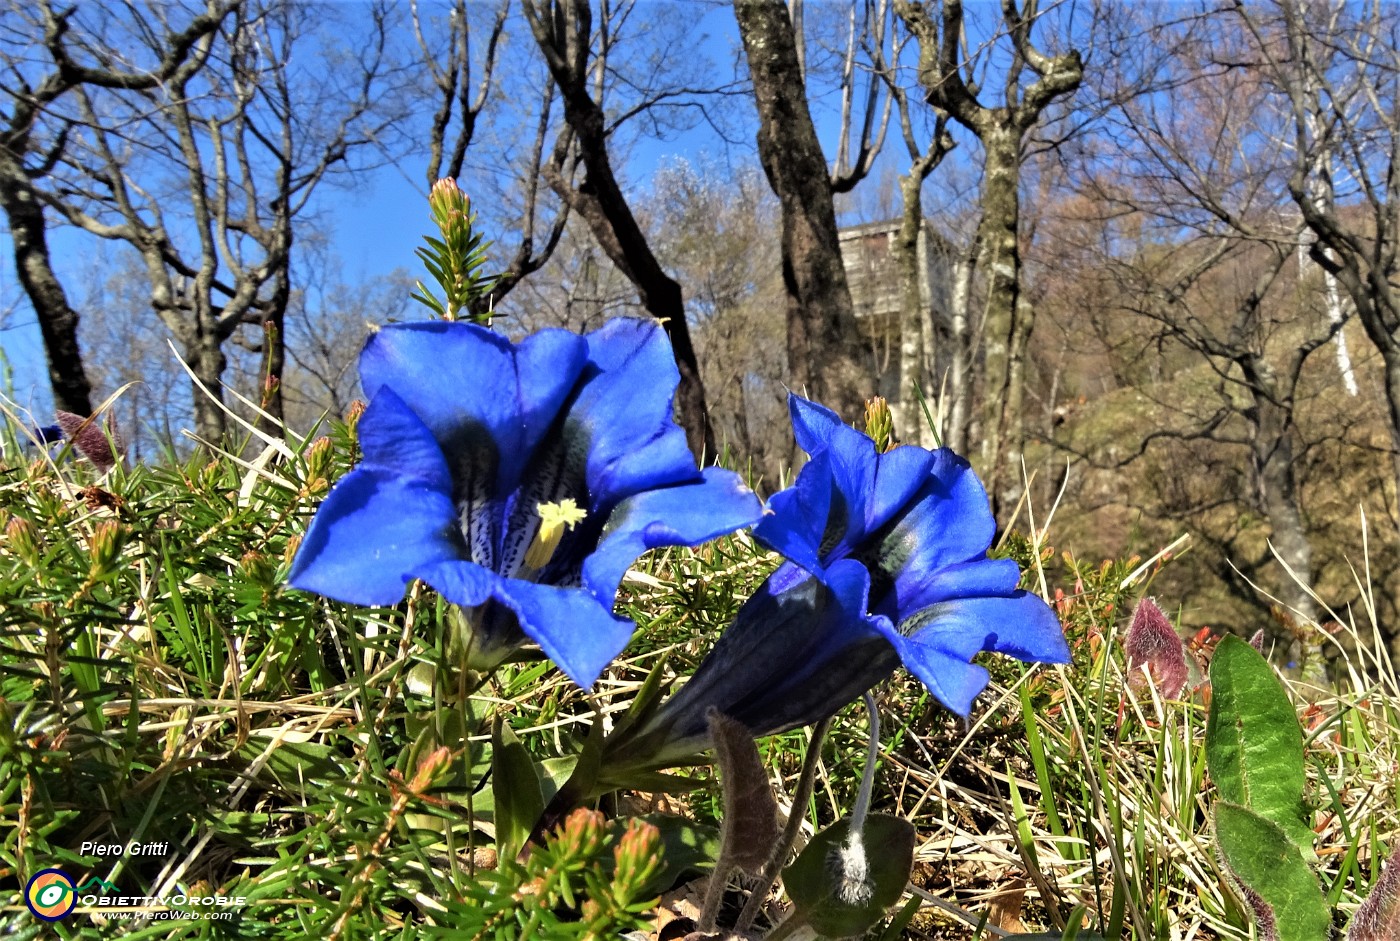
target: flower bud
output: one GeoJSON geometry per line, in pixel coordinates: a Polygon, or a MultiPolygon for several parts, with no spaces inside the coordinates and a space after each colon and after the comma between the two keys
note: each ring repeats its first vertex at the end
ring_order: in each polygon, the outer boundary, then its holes
{"type": "Polygon", "coordinates": [[[444,746],[440,746],[421,758],[412,778],[408,783],[409,790],[416,795],[420,795],[429,789],[450,765],[453,753],[450,749],[444,746]]]}
{"type": "Polygon", "coordinates": [[[306,458],[309,479],[314,479],[318,477],[329,477],[333,455],[333,446],[331,440],[327,437],[322,436],[315,441],[307,451],[306,458]]]}
{"type": "Polygon", "coordinates": [[[888,451],[893,445],[893,419],[888,403],[883,397],[877,396],[866,401],[865,410],[866,434],[873,440],[878,452],[888,451]]]}
{"type": "Polygon", "coordinates": [[[126,532],[118,521],[109,519],[97,524],[89,541],[90,563],[90,573],[93,578],[100,578],[112,573],[115,569],[127,536],[126,532]]]}
{"type": "Polygon", "coordinates": [[[458,214],[465,217],[471,207],[469,199],[453,178],[441,178],[431,187],[428,199],[434,219],[445,230],[448,224],[452,223],[458,214]]]}
{"type": "Polygon", "coordinates": [[[31,566],[38,566],[42,556],[39,538],[34,525],[27,519],[16,517],[9,520],[5,527],[6,545],[10,552],[31,566]]]}
{"type": "Polygon", "coordinates": [[[363,400],[357,399],[352,401],[346,413],[345,420],[351,442],[357,441],[357,428],[360,420],[367,408],[366,404],[363,400]]]}
{"type": "Polygon", "coordinates": [[[615,897],[623,898],[640,895],[650,881],[660,872],[664,862],[660,832],[654,825],[635,818],[628,821],[627,829],[613,851],[616,864],[614,873],[615,897]]]}
{"type": "Polygon", "coordinates": [[[329,481],[331,476],[334,453],[333,444],[328,437],[319,437],[306,452],[307,475],[306,492],[314,494],[323,492],[329,488],[329,481]]]}
{"type": "Polygon", "coordinates": [[[1146,682],[1141,669],[1145,666],[1164,699],[1176,699],[1186,687],[1189,675],[1185,646],[1166,615],[1152,599],[1144,597],[1137,604],[1123,645],[1127,656],[1128,684],[1131,689],[1142,689],[1146,682]]]}
{"type": "Polygon", "coordinates": [[[585,808],[578,808],[556,830],[554,842],[561,859],[585,861],[596,855],[603,846],[605,817],[599,812],[585,808]]]}
{"type": "Polygon", "coordinates": [[[275,572],[269,559],[261,553],[255,550],[250,550],[241,557],[239,564],[239,571],[248,581],[265,588],[272,588],[275,578],[275,572]]]}

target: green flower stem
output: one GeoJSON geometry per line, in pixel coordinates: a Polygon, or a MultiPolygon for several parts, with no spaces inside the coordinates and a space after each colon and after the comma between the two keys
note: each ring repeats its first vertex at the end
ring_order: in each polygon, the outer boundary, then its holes
{"type": "Polygon", "coordinates": [[[797,913],[794,913],[782,921],[774,930],[765,937],[764,941],[781,941],[791,936],[799,929],[806,925],[806,919],[797,913]]]}
{"type": "Polygon", "coordinates": [[[878,712],[873,694],[867,690],[863,696],[869,719],[869,738],[867,750],[867,759],[855,805],[851,815],[851,833],[858,833],[862,831],[869,809],[872,794],[875,770],[878,759],[880,735],[880,726],[878,712]]]}
{"type": "MultiPolygon", "coordinates": [[[[777,879],[779,873],[793,846],[805,815],[804,810],[809,801],[815,784],[816,769],[820,756],[822,742],[833,718],[829,716],[814,723],[785,829],[738,919],[735,926],[735,932],[741,934],[749,929],[777,879]]],[[[786,935],[776,933],[770,937],[770,941],[786,935]]],[[[790,919],[777,930],[782,932],[790,919]]],[[[787,933],[795,929],[795,924],[787,933]]]]}

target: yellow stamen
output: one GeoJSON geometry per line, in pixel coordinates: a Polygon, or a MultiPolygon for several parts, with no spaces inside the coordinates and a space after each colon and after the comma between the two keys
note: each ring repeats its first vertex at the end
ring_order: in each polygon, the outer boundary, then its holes
{"type": "Polygon", "coordinates": [[[541,503],[536,506],[541,519],[538,531],[525,556],[524,567],[536,570],[544,568],[552,557],[562,538],[565,528],[571,529],[588,515],[586,510],[577,506],[573,499],[565,499],[558,503],[541,503]]]}

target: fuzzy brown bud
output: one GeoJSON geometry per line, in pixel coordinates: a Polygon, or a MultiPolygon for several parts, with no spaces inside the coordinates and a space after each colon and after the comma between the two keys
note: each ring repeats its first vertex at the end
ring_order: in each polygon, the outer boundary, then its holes
{"type": "Polygon", "coordinates": [[[71,441],[75,449],[101,473],[105,473],[121,461],[125,452],[126,443],[112,415],[108,414],[103,422],[96,416],[88,418],[73,413],[58,411],[55,416],[65,438],[71,441]]]}
{"type": "Polygon", "coordinates": [[[1152,598],[1141,598],[1135,610],[1124,643],[1129,673],[1128,680],[1130,688],[1140,688],[1143,682],[1141,667],[1146,666],[1149,674],[1163,698],[1174,699],[1184,690],[1189,675],[1184,645],[1168,618],[1152,598]]]}

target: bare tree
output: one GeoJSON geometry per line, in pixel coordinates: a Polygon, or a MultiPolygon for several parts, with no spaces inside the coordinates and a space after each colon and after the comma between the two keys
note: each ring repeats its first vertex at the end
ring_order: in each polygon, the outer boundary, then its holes
{"type": "MultiPolygon", "coordinates": [[[[72,131],[41,199],[69,222],[98,237],[125,242],[141,253],[149,281],[151,306],[177,340],[196,378],[209,392],[195,396],[195,429],[205,440],[218,441],[226,431],[220,384],[228,362],[224,345],[235,340],[260,354],[262,387],[257,394],[271,428],[280,423],[286,309],[291,295],[290,266],[297,222],[320,182],[388,144],[398,116],[386,72],[386,8],[371,7],[364,32],[347,34],[343,44],[330,36],[325,11],[276,2],[234,6],[216,40],[159,86],[129,90],[84,83],[73,89],[72,131]],[[299,60],[314,48],[327,59],[325,70],[304,69],[299,60]]],[[[132,27],[144,35],[159,36],[159,7],[132,27]]],[[[81,40],[84,55],[102,46],[99,22],[81,40]]]]}
{"type": "MultiPolygon", "coordinates": [[[[896,104],[900,131],[910,163],[907,171],[899,177],[901,219],[898,233],[891,245],[900,280],[900,341],[899,414],[897,424],[903,423],[902,435],[909,436],[911,427],[920,429],[917,437],[927,444],[932,443],[916,406],[917,393],[931,394],[936,381],[935,360],[936,332],[931,298],[925,298],[927,274],[931,266],[929,255],[943,246],[934,247],[925,216],[922,186],[956,144],[947,129],[948,112],[933,108],[933,125],[925,145],[916,135],[914,111],[907,90],[898,79],[894,65],[900,61],[904,42],[896,40],[887,63],[882,51],[876,57],[876,73],[888,86],[890,100],[896,104]]],[[[959,382],[949,393],[956,398],[966,393],[964,336],[952,335],[950,365],[959,382]]],[[[952,304],[961,299],[966,314],[966,292],[959,294],[962,272],[951,265],[938,266],[953,276],[948,309],[939,312],[950,316],[952,304]]]]}
{"type": "Polygon", "coordinates": [[[359,391],[356,370],[357,355],[371,325],[408,319],[413,280],[404,268],[389,273],[355,278],[336,255],[327,231],[305,231],[298,241],[299,251],[292,268],[294,288],[288,306],[286,346],[288,362],[281,383],[285,405],[285,421],[291,433],[304,434],[325,416],[343,417],[359,391]]]}
{"type": "Polygon", "coordinates": [[[678,420],[686,430],[688,442],[695,453],[715,454],[715,440],[706,405],[704,389],[686,315],[681,287],[661,266],[634,215],[612,167],[608,144],[611,125],[601,103],[611,41],[607,4],[600,25],[597,50],[593,48],[592,12],[587,0],[523,0],[526,18],[563,102],[564,118],[570,129],[585,173],[582,182],[565,176],[558,160],[545,164],[541,169],[553,189],[586,224],[612,263],[636,286],[643,308],[663,323],[670,339],[681,378],[676,401],[678,420]]]}
{"type": "Polygon", "coordinates": [[[118,51],[115,45],[92,44],[70,35],[77,7],[56,13],[50,4],[10,4],[11,29],[5,42],[2,86],[8,109],[0,115],[0,206],[7,215],[18,277],[32,305],[42,333],[56,407],[86,416],[92,411],[91,386],[84,369],[78,343],[79,316],[53,269],[46,234],[45,207],[39,187],[64,157],[73,125],[72,117],[52,119],[62,100],[76,89],[87,87],[145,93],[169,82],[181,82],[200,68],[212,42],[212,36],[235,4],[212,1],[180,27],[168,20],[151,24],[147,35],[156,42],[151,48],[118,51]],[[41,76],[32,72],[36,49],[47,57],[41,76]]]}
{"type": "Polygon", "coordinates": [[[690,310],[710,408],[719,443],[757,477],[775,483],[790,460],[792,435],[786,407],[786,363],[783,321],[770,315],[783,302],[780,250],[772,235],[778,224],[778,206],[757,168],[730,171],[719,159],[689,160],[676,158],[657,170],[649,196],[639,207],[648,217],[659,257],[688,288],[690,310]]]}
{"type": "Polygon", "coordinates": [[[976,73],[991,44],[967,55],[962,0],[943,0],[937,22],[921,2],[895,0],[898,14],[920,43],[919,70],[929,103],[941,109],[978,137],[984,152],[977,266],[987,280],[984,326],[984,383],[982,426],[985,479],[995,507],[1004,504],[1013,480],[1009,469],[1019,462],[1024,436],[1023,418],[1026,353],[1034,321],[1032,306],[1021,303],[1020,186],[1023,141],[1051,103],[1076,91],[1083,77],[1083,64],[1077,49],[1047,56],[1030,38],[1040,17],[1037,0],[1029,0],[1022,9],[1014,0],[1001,0],[1001,31],[1009,42],[1009,63],[1001,79],[999,104],[984,105],[976,73]],[[1035,78],[1028,84],[1021,83],[1028,70],[1035,78]]]}
{"type": "Polygon", "coordinates": [[[1400,114],[1395,105],[1400,80],[1400,14],[1387,4],[1304,4],[1283,0],[1262,11],[1238,7],[1235,11],[1254,40],[1254,52],[1284,98],[1292,123],[1293,161],[1287,189],[1315,239],[1308,247],[1309,256],[1343,287],[1368,337],[1382,357],[1394,473],[1400,487],[1400,291],[1396,290],[1397,252],[1400,248],[1400,203],[1394,191],[1394,177],[1400,165],[1400,114]]]}
{"type": "Polygon", "coordinates": [[[1091,264],[1114,282],[1098,303],[1136,318],[1137,326],[1115,332],[1132,340],[1133,367],[1121,376],[1176,419],[1169,424],[1123,436],[1140,442],[1109,462],[1122,467],[1153,449],[1181,449],[1184,442],[1217,445],[1217,457],[1235,456],[1245,488],[1201,495],[1203,503],[1179,502],[1174,510],[1194,516],[1198,530],[1220,530],[1210,516],[1224,503],[1267,519],[1273,550],[1294,576],[1279,575],[1266,545],[1250,552],[1235,544],[1235,563],[1255,578],[1269,569],[1272,591],[1306,619],[1314,618],[1314,551],[1303,501],[1305,454],[1319,442],[1299,428],[1304,369],[1312,355],[1335,339],[1345,319],[1327,316],[1319,285],[1306,281],[1301,266],[1290,266],[1305,233],[1287,195],[1289,155],[1286,114],[1269,105],[1269,84],[1256,68],[1219,68],[1218,63],[1247,61],[1249,41],[1227,18],[1211,15],[1158,24],[1151,41],[1172,53],[1153,62],[1151,85],[1171,89],[1170,96],[1136,96],[1114,107],[1100,149],[1086,160],[1080,209],[1098,215],[1085,234],[1095,246],[1068,246],[1055,256],[1070,260],[1087,247],[1094,255],[1091,264]]]}
{"type": "Polygon", "coordinates": [[[866,359],[840,251],[832,196],[835,188],[808,108],[804,69],[792,16],[781,0],[735,0],[734,8],[746,54],[759,117],[758,148],[764,171],[782,209],[782,271],[787,296],[786,315],[789,376],[794,388],[820,400],[853,421],[874,389],[871,364],[866,359]]]}
{"type": "MultiPolygon", "coordinates": [[[[500,71],[530,66],[511,62],[504,54],[511,0],[500,0],[489,21],[473,26],[474,17],[485,7],[462,0],[452,1],[444,25],[440,18],[426,19],[415,0],[411,5],[413,29],[437,104],[427,131],[428,158],[426,173],[429,188],[440,178],[462,178],[468,149],[477,139],[479,129],[491,123],[487,105],[495,99],[499,111],[511,113],[511,118],[500,117],[497,122],[534,128],[523,157],[505,174],[514,183],[510,190],[491,194],[489,201],[497,215],[509,205],[515,228],[514,248],[499,259],[490,291],[472,301],[471,314],[480,318],[493,312],[516,286],[547,263],[564,234],[569,215],[567,202],[555,208],[551,219],[545,223],[542,196],[549,191],[544,165],[547,159],[552,172],[570,178],[577,159],[568,127],[556,128],[551,117],[557,95],[553,80],[543,76],[538,93],[511,102],[500,87],[500,71]],[[532,99],[536,103],[533,115],[522,111],[532,99]],[[473,46],[474,29],[486,37],[473,46]],[[546,152],[551,133],[555,142],[546,152]]],[[[472,195],[479,197],[486,183],[474,174],[472,195]]],[[[535,83],[520,75],[522,86],[535,83]]],[[[517,148],[506,146],[498,148],[509,153],[517,148]]]]}
{"type": "Polygon", "coordinates": [[[471,9],[466,0],[453,0],[449,12],[444,50],[431,44],[425,36],[417,0],[410,3],[415,36],[425,65],[438,95],[438,103],[429,128],[429,156],[426,173],[429,188],[442,177],[456,178],[461,175],[467,151],[474,138],[478,121],[490,95],[501,42],[509,12],[509,0],[503,0],[497,8],[480,56],[480,77],[473,88],[471,44],[471,9]],[[455,118],[456,134],[451,135],[455,118]]]}

